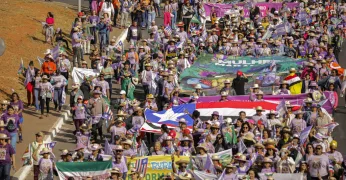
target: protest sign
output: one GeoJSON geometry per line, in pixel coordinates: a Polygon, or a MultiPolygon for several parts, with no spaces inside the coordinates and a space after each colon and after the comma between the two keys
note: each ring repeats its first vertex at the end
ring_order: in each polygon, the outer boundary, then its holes
{"type": "MultiPolygon", "coordinates": [[[[135,169],[136,165],[136,161],[143,158],[148,158],[146,173],[145,177],[142,179],[147,180],[157,180],[161,179],[161,177],[169,173],[172,173],[172,164],[171,155],[161,155],[157,156],[149,156],[132,158],[130,157],[125,157],[127,158],[127,162],[130,162],[130,167],[135,169]]],[[[175,160],[176,162],[180,160],[186,160],[190,161],[188,156],[178,156],[180,157],[175,156],[175,160]]]]}

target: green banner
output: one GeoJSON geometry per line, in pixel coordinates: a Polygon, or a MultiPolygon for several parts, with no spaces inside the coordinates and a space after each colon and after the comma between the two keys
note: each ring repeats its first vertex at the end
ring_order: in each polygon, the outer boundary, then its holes
{"type": "Polygon", "coordinates": [[[182,72],[180,76],[180,82],[181,86],[184,91],[193,91],[196,84],[200,84],[207,95],[213,95],[218,94],[220,90],[224,85],[224,81],[228,78],[231,82],[236,76],[237,71],[241,71],[249,76],[249,82],[247,85],[246,89],[256,83],[263,87],[270,86],[274,84],[279,84],[282,78],[287,75],[290,68],[297,68],[303,65],[304,59],[295,59],[283,56],[257,57],[238,57],[215,54],[204,54],[197,59],[191,67],[182,72]]]}

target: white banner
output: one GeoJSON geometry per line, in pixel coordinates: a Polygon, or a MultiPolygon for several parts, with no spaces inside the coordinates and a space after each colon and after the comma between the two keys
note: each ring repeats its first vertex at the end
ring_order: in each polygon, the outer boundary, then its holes
{"type": "Polygon", "coordinates": [[[81,84],[83,81],[85,76],[86,77],[92,76],[97,77],[100,73],[100,71],[99,70],[91,69],[78,68],[74,67],[72,71],[72,75],[73,83],[77,83],[81,84]]]}
{"type": "MultiPolygon", "coordinates": [[[[276,179],[283,180],[303,180],[304,177],[303,174],[297,173],[287,174],[289,173],[275,173],[271,175],[274,178],[272,179],[278,180],[276,179]]],[[[267,179],[268,175],[269,174],[259,173],[260,179],[265,179],[263,180],[267,179]]]]}

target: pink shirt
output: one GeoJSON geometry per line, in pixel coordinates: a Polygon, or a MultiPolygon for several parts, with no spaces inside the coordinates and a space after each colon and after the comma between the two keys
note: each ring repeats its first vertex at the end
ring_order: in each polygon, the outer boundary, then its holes
{"type": "Polygon", "coordinates": [[[53,25],[54,23],[54,18],[50,17],[48,18],[46,18],[46,23],[50,25],[53,25]]]}

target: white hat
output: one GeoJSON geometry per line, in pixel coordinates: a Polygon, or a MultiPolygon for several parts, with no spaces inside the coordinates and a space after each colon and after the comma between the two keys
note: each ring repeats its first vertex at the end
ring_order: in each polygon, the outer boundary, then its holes
{"type": "Polygon", "coordinates": [[[225,119],[225,122],[230,123],[232,122],[232,119],[228,117],[228,118],[225,119]]]}
{"type": "Polygon", "coordinates": [[[178,122],[181,123],[186,123],[188,122],[184,119],[186,118],[180,118],[178,122]]]}
{"type": "Polygon", "coordinates": [[[48,48],[44,54],[45,55],[51,54],[51,50],[49,49],[48,48]]]}
{"type": "Polygon", "coordinates": [[[120,95],[125,95],[127,93],[123,90],[121,90],[120,93],[120,95]]]}
{"type": "Polygon", "coordinates": [[[197,84],[195,87],[195,89],[202,89],[201,84],[197,84]]]}
{"type": "Polygon", "coordinates": [[[259,88],[259,85],[257,84],[253,84],[255,85],[251,88],[259,88]]]}

